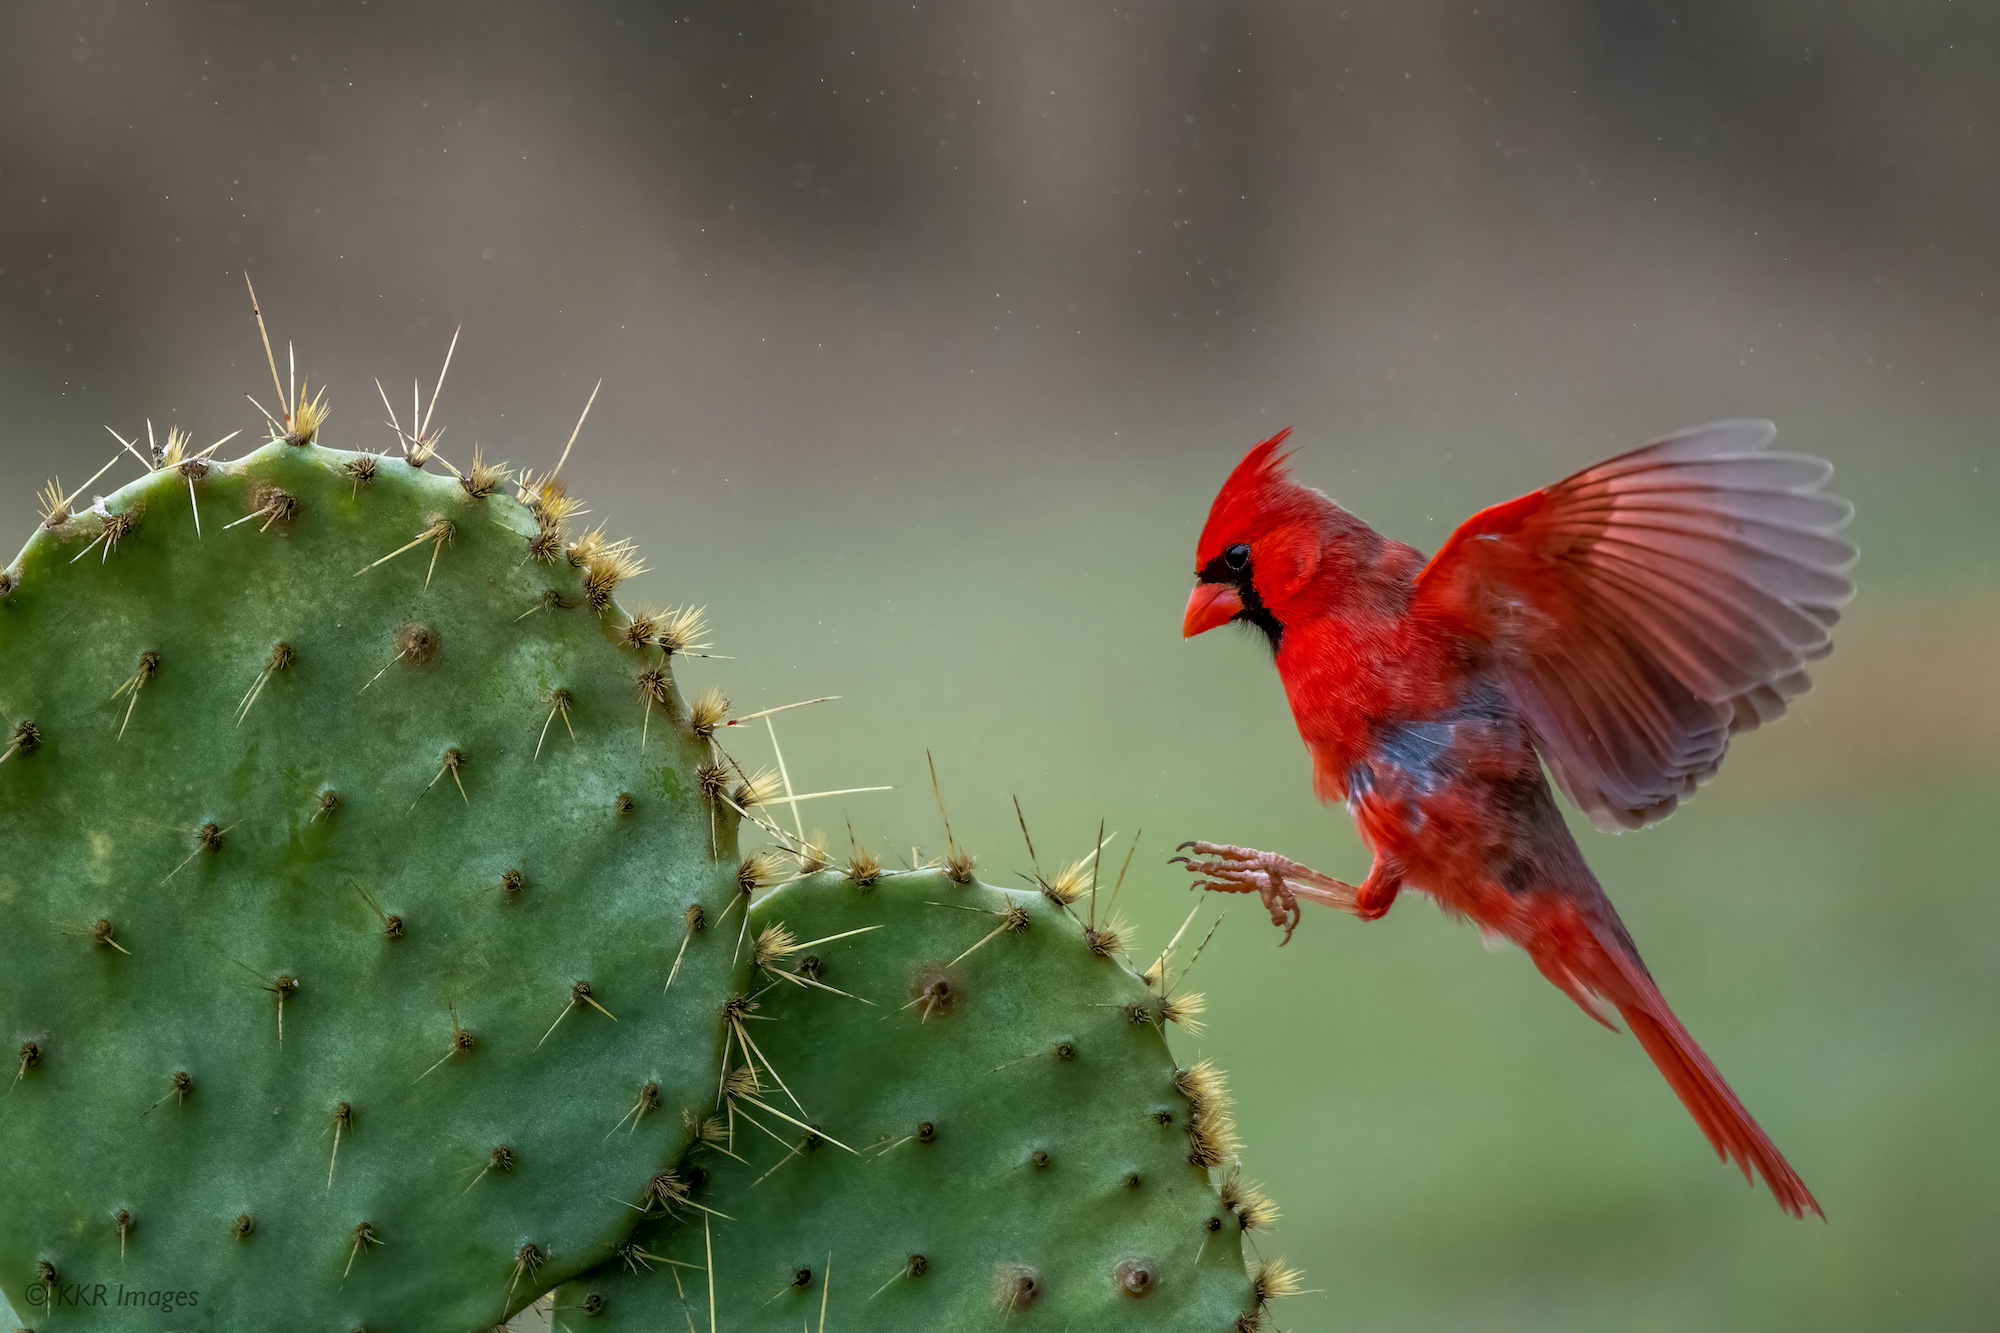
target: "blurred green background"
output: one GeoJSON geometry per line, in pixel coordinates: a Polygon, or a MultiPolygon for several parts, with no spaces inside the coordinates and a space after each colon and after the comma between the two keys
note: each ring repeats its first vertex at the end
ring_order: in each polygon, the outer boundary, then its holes
{"type": "Polygon", "coordinates": [[[2000,742],[1996,407],[2000,409],[2000,8],[1959,2],[1600,4],[702,4],[23,3],[0,10],[0,517],[25,536],[44,476],[81,480],[109,456],[104,427],[246,431],[269,384],[239,276],[252,271],[274,332],[331,391],[330,444],[388,448],[374,377],[401,399],[465,328],[439,410],[447,451],[549,466],[596,379],[605,383],[569,471],[601,520],[639,539],[652,567],[633,597],[708,604],[722,661],[690,667],[748,708],[841,694],[782,720],[787,761],[802,788],[895,783],[895,792],[820,804],[819,826],[899,859],[942,843],[924,760],[933,751],[956,830],[1002,881],[1028,865],[1008,798],[1018,793],[1045,863],[1081,854],[1106,819],[1114,865],[1144,830],[1120,904],[1156,950],[1192,905],[1166,855],[1188,836],[1257,844],[1357,877],[1365,860],[1342,812],[1318,807],[1269,662],[1248,638],[1177,639],[1195,536],[1215,487],[1246,446],[1296,426],[1299,473],[1398,538],[1434,547],[1460,516],[1674,427],[1732,414],[1774,416],[1787,444],[1831,457],[1857,506],[1861,591],[1814,692],[1664,828],[1584,844],[1672,1002],[1826,1205],[1828,1223],[1794,1223],[1717,1162],[1635,1044],[1592,1027],[1516,953],[1493,953],[1414,896],[1375,926],[1315,912],[1283,953],[1254,902],[1209,900],[1190,933],[1224,922],[1191,980],[1213,1003],[1199,1051],[1234,1071],[1251,1170],[1287,1209],[1274,1240],[1317,1290],[1280,1311],[1291,1330],[1958,1329],[2000,1320],[2000,742]]]}

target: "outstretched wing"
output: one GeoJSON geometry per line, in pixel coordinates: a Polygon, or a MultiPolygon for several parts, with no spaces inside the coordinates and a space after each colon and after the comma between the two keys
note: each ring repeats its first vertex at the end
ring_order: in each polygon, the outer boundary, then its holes
{"type": "Polygon", "coordinates": [[[1839,609],[1852,595],[1853,545],[1836,535],[1853,514],[1850,502],[1821,490],[1833,468],[1816,457],[1762,452],[1776,433],[1770,422],[1737,419],[1684,430],[1475,516],[1462,524],[1417,577],[1414,611],[1493,645],[1517,703],[1537,733],[1544,756],[1564,792],[1602,828],[1635,828],[1662,819],[1718,769],[1732,735],[1774,719],[1810,684],[1805,664],[1828,654],[1839,609]]]}

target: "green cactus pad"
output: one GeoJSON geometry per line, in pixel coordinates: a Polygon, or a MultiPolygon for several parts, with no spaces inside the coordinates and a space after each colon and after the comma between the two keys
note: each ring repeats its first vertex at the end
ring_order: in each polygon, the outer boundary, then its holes
{"type": "Polygon", "coordinates": [[[392,459],[276,440],[234,463],[171,462],[79,514],[55,513],[0,582],[0,1030],[7,1061],[0,1101],[0,1276],[12,1305],[38,1328],[466,1330],[486,1326],[613,1252],[654,1174],[689,1142],[684,1110],[711,1108],[736,931],[689,931],[690,911],[713,923],[739,896],[734,814],[706,797],[698,768],[707,756],[657,645],[610,601],[629,559],[594,535],[565,546],[559,491],[506,493],[485,469],[457,482],[392,459]]]}
{"type": "Polygon", "coordinates": [[[758,972],[732,1044],[733,1087],[719,1141],[698,1145],[681,1169],[688,1197],[641,1226],[619,1258],[556,1292],[554,1319],[571,1332],[676,1329],[773,1330],[1200,1330],[1217,1333],[1256,1328],[1281,1269],[1246,1272],[1244,1225],[1268,1222],[1268,1205],[1211,1182],[1233,1152],[1220,1080],[1209,1069],[1177,1070],[1160,1019],[1177,1008],[1119,961],[1106,935],[1088,935],[1059,895],[1006,891],[928,871],[877,878],[821,874],[776,891],[751,912],[758,972]]]}

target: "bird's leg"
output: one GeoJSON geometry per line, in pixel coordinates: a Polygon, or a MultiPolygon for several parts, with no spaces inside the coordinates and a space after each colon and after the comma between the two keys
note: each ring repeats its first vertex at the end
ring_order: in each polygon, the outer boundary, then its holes
{"type": "Polygon", "coordinates": [[[1276,854],[1224,844],[1192,841],[1181,844],[1176,850],[1193,853],[1199,860],[1183,856],[1172,858],[1198,877],[1192,888],[1234,893],[1258,893],[1275,925],[1284,928],[1287,943],[1300,920],[1299,897],[1359,915],[1358,898],[1362,890],[1276,854]]]}
{"type": "Polygon", "coordinates": [[[1377,920],[1387,913],[1403,886],[1404,871],[1399,861],[1391,857],[1378,854],[1370,874],[1357,891],[1353,910],[1358,919],[1365,921],[1377,920]]]}

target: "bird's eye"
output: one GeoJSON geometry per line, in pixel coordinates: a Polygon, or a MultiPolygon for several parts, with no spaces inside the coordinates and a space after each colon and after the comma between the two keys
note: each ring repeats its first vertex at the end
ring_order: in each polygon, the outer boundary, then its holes
{"type": "Polygon", "coordinates": [[[1247,567],[1250,555],[1250,549],[1248,545],[1238,544],[1228,548],[1224,554],[1225,562],[1230,569],[1239,572],[1247,567]]]}

